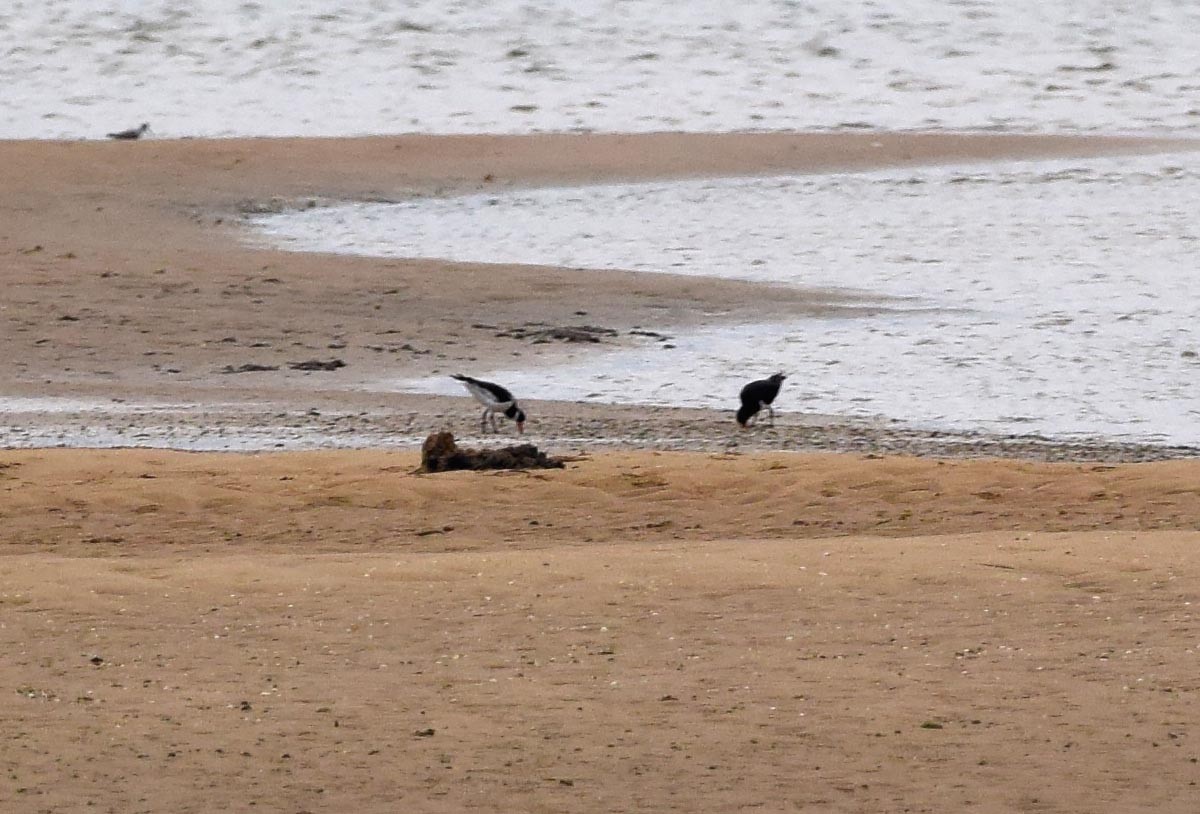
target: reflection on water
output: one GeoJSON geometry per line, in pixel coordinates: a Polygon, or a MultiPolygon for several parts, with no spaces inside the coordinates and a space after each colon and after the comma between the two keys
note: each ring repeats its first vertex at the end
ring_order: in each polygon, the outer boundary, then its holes
{"type": "MultiPolygon", "coordinates": [[[[583,368],[491,371],[528,397],[728,407],[743,380],[782,369],[791,374],[782,399],[783,408],[856,416],[882,416],[951,429],[1057,435],[1102,435],[1130,439],[1194,444],[1200,436],[1200,306],[1193,292],[1199,233],[1192,206],[1200,197],[1200,174],[1185,167],[1188,156],[1028,163],[1004,168],[942,168],[794,178],[713,180],[524,191],[378,205],[353,205],[259,218],[255,223],[269,238],[289,248],[695,274],[838,287],[912,298],[923,307],[867,317],[833,317],[785,324],[720,327],[676,337],[671,344],[596,356],[583,368]]],[[[457,394],[452,382],[436,379],[403,386],[457,394]]]]}
{"type": "Polygon", "coordinates": [[[974,0],[775,0],[664,2],[656,0],[412,0],[404,3],[316,0],[40,0],[0,8],[0,137],[102,137],[105,132],[149,120],[159,136],[342,135],[370,133],[798,129],[850,127],[1081,130],[1189,129],[1200,123],[1200,60],[1195,59],[1200,4],[1165,0],[1125,4],[1104,0],[978,2],[974,0]]]}

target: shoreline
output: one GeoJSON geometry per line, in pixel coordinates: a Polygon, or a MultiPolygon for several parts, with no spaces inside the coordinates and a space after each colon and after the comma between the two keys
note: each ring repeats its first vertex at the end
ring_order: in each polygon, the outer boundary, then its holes
{"type": "Polygon", "coordinates": [[[186,399],[158,402],[48,400],[43,408],[17,400],[6,413],[11,424],[0,429],[0,449],[23,450],[43,448],[161,450],[262,454],[326,450],[354,452],[417,450],[430,432],[448,430],[465,446],[499,446],[529,442],[552,454],[581,454],[600,451],[695,452],[756,455],[770,453],[906,456],[952,460],[1004,459],[1021,461],[1123,464],[1200,458],[1200,447],[1098,437],[1054,437],[955,431],[906,425],[894,420],[779,412],[775,426],[741,430],[732,420],[733,411],[663,406],[521,400],[531,417],[524,436],[507,433],[479,435],[476,403],[468,398],[418,394],[353,391],[307,391],[298,402],[296,393],[278,391],[251,401],[234,400],[188,403],[186,399]]]}
{"type": "MultiPolygon", "coordinates": [[[[865,306],[854,294],[674,275],[291,253],[241,243],[240,213],[279,200],[295,202],[328,197],[363,200],[543,184],[874,169],[960,161],[988,161],[1200,150],[1200,141],[1178,138],[867,132],[397,137],[350,139],[252,139],[115,142],[0,142],[0,183],[17,203],[5,211],[0,243],[9,295],[0,334],[9,352],[0,361],[0,391],[9,396],[82,396],[142,403],[183,398],[203,412],[228,403],[311,402],[324,408],[361,398],[429,425],[473,411],[465,397],[443,397],[444,405],[416,396],[371,390],[382,381],[508,366],[586,361],[591,353],[621,344],[539,343],[527,336],[531,329],[587,323],[616,330],[622,343],[637,343],[636,330],[676,331],[713,322],[805,318],[865,306]],[[292,366],[337,360],[345,367],[327,372],[297,371],[292,366]]],[[[571,422],[578,405],[546,403],[547,415],[559,438],[639,439],[635,421],[571,422]]],[[[884,427],[862,442],[881,450],[931,448],[884,427]]],[[[710,436],[694,443],[703,448],[719,446],[728,437],[717,410],[701,423],[710,436]]],[[[661,437],[685,411],[644,429],[661,437]]],[[[842,433],[856,434],[855,421],[847,421],[842,433]]],[[[394,426],[383,421],[376,439],[394,426]]]]}

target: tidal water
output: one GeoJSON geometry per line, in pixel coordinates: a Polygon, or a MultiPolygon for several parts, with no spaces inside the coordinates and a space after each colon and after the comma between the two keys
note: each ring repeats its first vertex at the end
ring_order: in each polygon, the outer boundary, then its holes
{"type": "MultiPolygon", "coordinates": [[[[417,200],[396,204],[353,204],[257,218],[260,238],[290,249],[677,273],[839,288],[902,301],[869,316],[840,316],[689,331],[660,344],[596,355],[583,366],[487,371],[527,397],[729,407],[745,377],[782,370],[791,375],[780,405],[787,409],[896,419],[919,426],[957,430],[1194,444],[1200,441],[1200,299],[1196,298],[1200,232],[1193,205],[1200,200],[1200,174],[1193,154],[758,179],[726,179],[549,189],[417,200]]],[[[394,384],[405,389],[457,393],[453,381],[436,378],[394,384]]]]}
{"type": "Polygon", "coordinates": [[[480,132],[885,128],[1106,131],[1185,130],[1200,126],[1200,4],[1183,0],[885,0],[772,0],[664,2],[657,0],[158,0],[12,0],[0,5],[0,138],[102,138],[105,132],[148,121],[158,137],[480,132]]]}

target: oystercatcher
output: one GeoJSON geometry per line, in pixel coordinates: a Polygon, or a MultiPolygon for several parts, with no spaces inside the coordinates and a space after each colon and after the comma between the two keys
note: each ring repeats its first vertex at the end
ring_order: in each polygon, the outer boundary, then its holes
{"type": "Polygon", "coordinates": [[[509,390],[497,384],[480,380],[460,374],[455,374],[451,377],[462,382],[470,394],[484,406],[481,421],[481,432],[486,432],[489,418],[493,432],[498,432],[496,413],[501,413],[508,418],[515,420],[518,433],[522,433],[526,417],[509,390]]]}
{"type": "Polygon", "coordinates": [[[106,134],[108,138],[116,140],[134,140],[138,139],[146,133],[149,129],[149,123],[142,123],[140,126],[116,132],[106,134]]]}
{"type": "Polygon", "coordinates": [[[737,412],[736,419],[739,424],[744,427],[749,426],[749,422],[765,407],[769,413],[772,427],[774,423],[774,412],[771,405],[776,397],[786,376],[780,372],[767,379],[759,380],[749,383],[741,390],[740,395],[741,406],[737,412]]]}

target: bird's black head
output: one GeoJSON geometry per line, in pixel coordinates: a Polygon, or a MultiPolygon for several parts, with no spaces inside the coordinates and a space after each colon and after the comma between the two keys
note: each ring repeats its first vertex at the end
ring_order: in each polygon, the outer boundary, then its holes
{"type": "Polygon", "coordinates": [[[770,381],[777,383],[782,383],[786,379],[786,375],[782,373],[777,373],[770,376],[770,381]]]}
{"type": "Polygon", "coordinates": [[[519,433],[523,433],[523,429],[526,418],[525,413],[514,403],[504,412],[505,416],[515,421],[519,433]]]}

